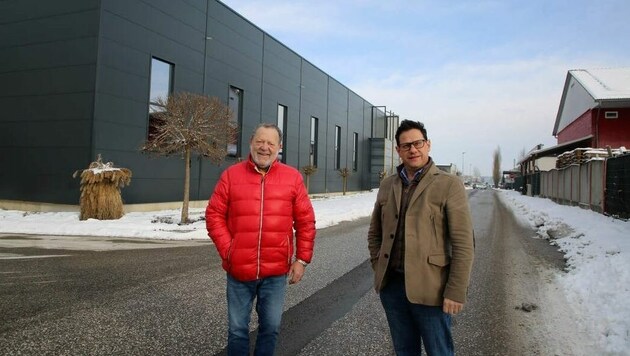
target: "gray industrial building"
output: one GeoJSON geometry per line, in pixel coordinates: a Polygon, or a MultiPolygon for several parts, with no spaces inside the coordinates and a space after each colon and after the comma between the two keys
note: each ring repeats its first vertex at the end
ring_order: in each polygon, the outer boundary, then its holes
{"type": "Polygon", "coordinates": [[[62,204],[79,204],[79,179],[71,177],[74,171],[85,168],[100,155],[117,166],[133,170],[132,184],[121,191],[126,204],[182,201],[184,165],[180,157],[154,158],[138,151],[150,133],[152,102],[157,97],[180,91],[201,93],[223,99],[233,110],[240,132],[223,164],[217,165],[197,155],[192,160],[190,200],[207,200],[222,170],[248,154],[250,133],[259,122],[279,122],[285,136],[282,161],[297,168],[314,163],[318,170],[310,179],[310,193],[337,192],[342,190],[341,167],[352,171],[348,181],[348,191],[366,190],[378,186],[379,174],[394,167],[393,134],[399,120],[383,106],[373,105],[219,1],[211,0],[173,0],[163,1],[135,0],[9,0],[0,2],[0,133],[0,202],[32,202],[62,204]]]}

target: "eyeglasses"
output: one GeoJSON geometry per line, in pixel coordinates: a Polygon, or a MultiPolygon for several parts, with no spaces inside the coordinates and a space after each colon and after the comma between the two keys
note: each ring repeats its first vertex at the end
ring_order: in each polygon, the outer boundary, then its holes
{"type": "Polygon", "coordinates": [[[400,144],[399,147],[402,151],[408,151],[410,150],[412,146],[418,150],[425,146],[426,140],[422,139],[420,140],[419,140],[407,143],[400,144]]]}

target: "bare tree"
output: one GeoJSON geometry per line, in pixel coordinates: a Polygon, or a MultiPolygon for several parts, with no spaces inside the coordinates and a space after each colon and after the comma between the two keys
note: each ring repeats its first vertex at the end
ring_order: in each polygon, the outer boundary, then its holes
{"type": "Polygon", "coordinates": [[[178,92],[166,98],[159,98],[155,105],[163,110],[151,114],[158,124],[153,127],[148,139],[140,150],[162,156],[181,154],[185,163],[184,193],[180,224],[188,223],[188,215],[190,184],[190,174],[191,156],[193,152],[197,153],[218,164],[224,160],[227,154],[227,148],[228,140],[235,136],[238,129],[230,120],[233,112],[219,98],[184,92],[178,92]]]}
{"type": "Polygon", "coordinates": [[[339,174],[342,178],[343,186],[343,195],[346,195],[347,189],[347,182],[348,178],[351,174],[351,171],[347,168],[343,168],[339,170],[339,174]]]}
{"type": "Polygon", "coordinates": [[[317,167],[313,165],[306,165],[301,168],[306,178],[305,182],[306,186],[307,193],[310,193],[310,176],[316,173],[317,171],[317,167]]]}
{"type": "Polygon", "coordinates": [[[493,171],[492,175],[494,186],[494,187],[498,187],[499,182],[501,177],[501,155],[500,146],[498,146],[494,152],[493,155],[493,171]]]}

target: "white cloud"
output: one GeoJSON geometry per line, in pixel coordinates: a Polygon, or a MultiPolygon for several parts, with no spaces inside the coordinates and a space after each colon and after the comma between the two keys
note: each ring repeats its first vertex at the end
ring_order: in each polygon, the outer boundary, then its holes
{"type": "Polygon", "coordinates": [[[537,144],[554,145],[556,140],[551,136],[567,71],[576,68],[627,66],[628,48],[615,43],[628,43],[624,36],[630,29],[623,14],[628,5],[622,1],[612,0],[594,8],[586,1],[578,0],[574,3],[484,1],[480,2],[406,1],[349,0],[345,1],[266,0],[262,1],[226,0],[227,4],[331,76],[374,105],[385,105],[401,117],[424,121],[434,142],[432,152],[437,162],[461,165],[461,152],[466,151],[466,171],[476,167],[485,175],[490,175],[493,150],[500,145],[503,155],[503,169],[510,169],[522,149],[528,151],[537,144]],[[606,22],[606,27],[583,26],[579,20],[587,16],[591,23],[606,22]]]}
{"type": "Polygon", "coordinates": [[[370,78],[362,82],[353,83],[352,87],[369,101],[379,105],[385,104],[402,118],[424,121],[429,131],[429,136],[433,141],[433,155],[439,163],[453,163],[461,167],[461,151],[467,151],[465,170],[476,167],[485,175],[489,175],[491,168],[492,153],[497,146],[501,146],[504,160],[504,169],[510,169],[514,158],[524,147],[528,150],[537,143],[554,144],[554,139],[551,135],[566,73],[563,66],[551,60],[538,59],[530,61],[516,61],[509,63],[480,64],[455,62],[446,64],[430,73],[425,73],[420,68],[406,76],[401,72],[382,79],[370,78]]]}

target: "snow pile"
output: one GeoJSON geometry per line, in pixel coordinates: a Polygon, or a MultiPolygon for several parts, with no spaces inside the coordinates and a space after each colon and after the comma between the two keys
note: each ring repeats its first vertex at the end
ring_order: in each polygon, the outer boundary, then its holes
{"type": "Polygon", "coordinates": [[[519,220],[535,229],[540,237],[548,239],[564,253],[567,260],[567,271],[558,273],[557,280],[564,290],[568,300],[573,303],[572,308],[576,312],[575,319],[585,324],[584,327],[594,333],[600,348],[608,353],[630,355],[630,305],[627,301],[630,294],[630,222],[610,218],[598,213],[576,207],[559,205],[548,199],[528,197],[513,191],[502,191],[499,195],[504,203],[512,209],[519,220]]]}

